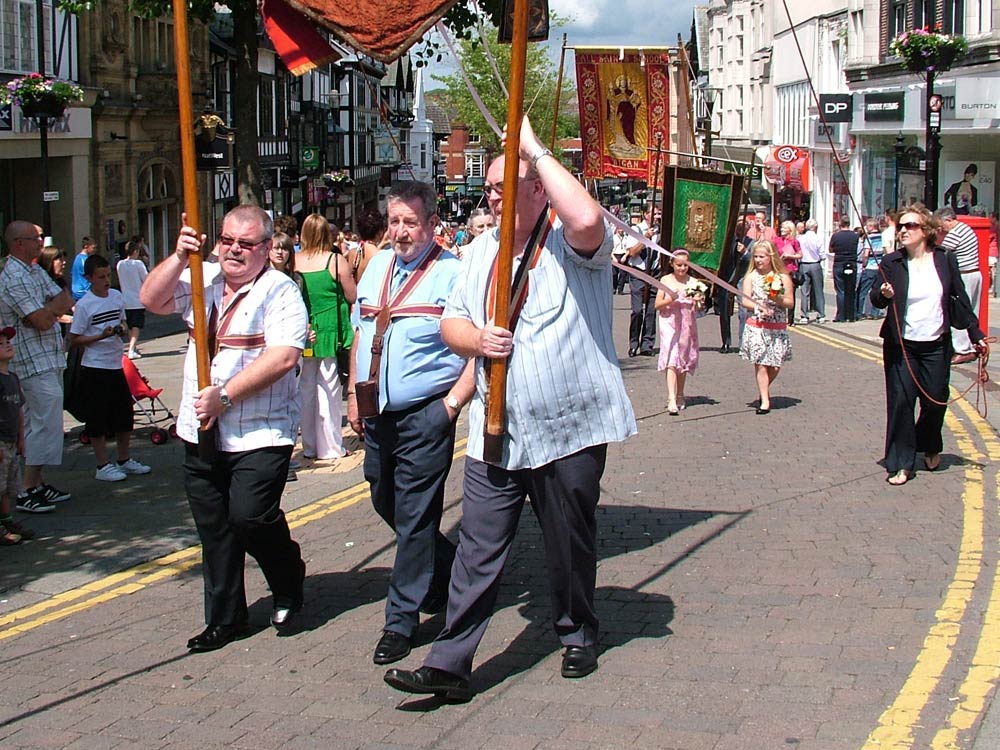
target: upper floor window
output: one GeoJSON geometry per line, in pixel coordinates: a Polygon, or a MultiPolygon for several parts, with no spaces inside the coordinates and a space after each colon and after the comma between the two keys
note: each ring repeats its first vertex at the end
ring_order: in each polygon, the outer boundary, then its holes
{"type": "Polygon", "coordinates": [[[480,134],[476,133],[469,133],[468,138],[468,143],[471,145],[479,145],[481,142],[481,138],[480,134]]]}
{"type": "Polygon", "coordinates": [[[151,72],[172,70],[174,66],[174,56],[173,25],[172,21],[154,19],[150,20],[136,17],[133,20],[133,40],[132,51],[135,61],[141,72],[151,72]]]}
{"type": "Polygon", "coordinates": [[[889,36],[890,40],[895,38],[907,28],[907,0],[891,0],[889,12],[889,23],[890,21],[889,36]]]}
{"type": "MultiPolygon", "coordinates": [[[[36,43],[36,3],[29,0],[3,0],[0,4],[0,45],[2,45],[2,65],[4,70],[12,72],[25,72],[38,70],[38,57],[36,43]]],[[[45,24],[49,19],[48,8],[43,9],[45,24]]],[[[50,32],[46,24],[46,36],[50,32]]],[[[51,67],[51,60],[47,60],[47,64],[51,67]]]]}
{"type": "Polygon", "coordinates": [[[936,23],[935,10],[935,0],[914,0],[913,5],[913,28],[923,28],[934,29],[936,23]]]}
{"type": "Polygon", "coordinates": [[[944,17],[942,30],[946,33],[960,35],[965,34],[965,5],[964,0],[945,0],[944,5],[944,17]]]}

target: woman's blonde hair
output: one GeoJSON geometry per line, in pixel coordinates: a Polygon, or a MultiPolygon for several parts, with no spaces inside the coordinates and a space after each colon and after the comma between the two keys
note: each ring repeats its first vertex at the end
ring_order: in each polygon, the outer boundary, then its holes
{"type": "Polygon", "coordinates": [[[787,270],[782,260],[778,254],[776,246],[773,241],[761,239],[754,242],[751,248],[751,260],[746,274],[749,275],[756,270],[752,259],[758,248],[765,249],[770,259],[771,271],[780,274],[786,274],[787,270]]]}
{"type": "Polygon", "coordinates": [[[781,223],[780,230],[783,231],[787,228],[790,230],[789,238],[791,239],[796,237],[798,233],[794,222],[789,220],[781,223]]]}
{"type": "Polygon", "coordinates": [[[308,254],[331,251],[334,245],[334,231],[327,219],[319,214],[310,214],[303,222],[300,234],[301,251],[308,254]]]}

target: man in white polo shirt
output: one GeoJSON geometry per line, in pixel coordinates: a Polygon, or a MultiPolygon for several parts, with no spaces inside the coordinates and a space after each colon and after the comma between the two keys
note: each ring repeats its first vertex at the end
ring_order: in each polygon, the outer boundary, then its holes
{"type": "MultiPolygon", "coordinates": [[[[934,212],[935,217],[947,232],[942,242],[942,248],[955,254],[961,276],[974,312],[978,315],[979,311],[983,280],[979,267],[978,254],[978,240],[973,229],[968,225],[958,220],[955,210],[950,207],[944,207],[934,212]]],[[[952,365],[967,363],[975,359],[976,354],[968,334],[965,330],[953,328],[951,332],[954,352],[951,362],[952,365]]]]}
{"type": "MultiPolygon", "coordinates": [[[[271,622],[278,630],[289,625],[302,605],[305,565],[280,506],[299,419],[300,401],[296,369],[306,340],[308,315],[299,289],[288,276],[271,268],[268,259],[274,224],[261,208],[244,204],[226,214],[218,241],[219,263],[204,265],[206,315],[215,343],[211,364],[211,385],[198,390],[196,356],[193,343],[186,357],[178,433],[185,442],[184,477],[190,506],[202,543],[207,629],[187,642],[191,651],[212,651],[248,634],[244,572],[246,552],[256,559],[274,596],[271,622]],[[219,429],[216,455],[199,450],[199,423],[219,429]]],[[[182,313],[190,328],[193,324],[191,284],[187,268],[189,255],[200,252],[205,239],[184,223],[175,252],[154,267],[140,291],[141,302],[154,314],[182,313]]]]}

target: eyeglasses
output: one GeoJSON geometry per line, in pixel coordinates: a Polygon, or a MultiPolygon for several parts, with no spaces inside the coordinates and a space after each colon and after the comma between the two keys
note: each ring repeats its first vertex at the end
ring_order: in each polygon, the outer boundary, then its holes
{"type": "Polygon", "coordinates": [[[900,229],[903,229],[909,231],[914,231],[922,228],[922,224],[919,222],[907,222],[899,224],[900,229]]]}
{"type": "Polygon", "coordinates": [[[217,239],[221,248],[229,248],[236,244],[244,251],[251,251],[268,240],[266,238],[255,242],[244,239],[239,239],[224,235],[219,235],[217,239]]]}
{"type": "MultiPolygon", "coordinates": [[[[490,183],[484,183],[483,188],[484,194],[488,196],[491,192],[493,192],[502,197],[504,190],[503,183],[495,185],[490,183]]],[[[533,181],[535,178],[522,177],[517,180],[518,184],[528,181],[533,181]]]]}

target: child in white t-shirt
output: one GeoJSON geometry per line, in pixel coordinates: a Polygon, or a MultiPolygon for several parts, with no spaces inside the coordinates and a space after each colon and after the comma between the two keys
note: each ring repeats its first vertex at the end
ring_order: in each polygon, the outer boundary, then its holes
{"type": "Polygon", "coordinates": [[[84,401],[85,433],[89,438],[97,461],[96,480],[113,482],[125,480],[128,474],[147,474],[152,470],[129,456],[129,446],[133,423],[133,401],[122,367],[122,336],[124,332],[125,309],[122,293],[111,288],[111,271],[108,261],[100,255],[90,255],[84,265],[84,273],[92,288],[77,302],[70,331],[70,346],[84,346],[79,377],[79,387],[85,395],[84,401]],[[118,461],[114,463],[108,460],[106,439],[112,435],[116,438],[118,461]]]}

